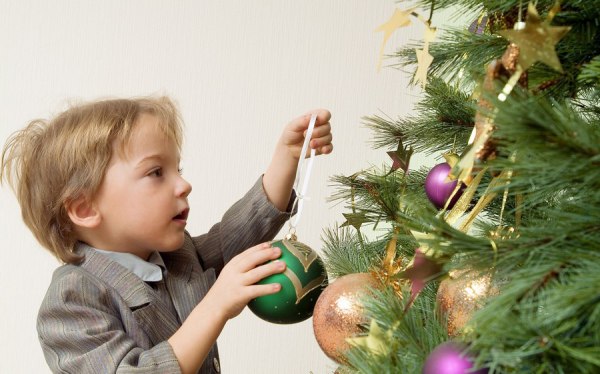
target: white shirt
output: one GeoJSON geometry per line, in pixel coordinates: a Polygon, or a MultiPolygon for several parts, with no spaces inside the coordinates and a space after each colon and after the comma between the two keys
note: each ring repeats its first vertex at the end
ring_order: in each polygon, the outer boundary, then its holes
{"type": "Polygon", "coordinates": [[[92,247],[94,250],[116,262],[130,271],[146,282],[156,282],[163,279],[163,270],[166,271],[166,267],[161,257],[157,251],[154,251],[146,261],[131,253],[107,251],[98,249],[92,247]]]}

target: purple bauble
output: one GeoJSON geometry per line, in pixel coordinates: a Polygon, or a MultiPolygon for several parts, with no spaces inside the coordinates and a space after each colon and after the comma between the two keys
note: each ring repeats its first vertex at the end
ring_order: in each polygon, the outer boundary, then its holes
{"type": "MultiPolygon", "coordinates": [[[[447,182],[446,180],[451,170],[451,166],[447,163],[442,163],[433,167],[428,174],[425,181],[425,191],[430,201],[439,209],[443,208],[446,202],[453,192],[457,184],[456,180],[447,182]]],[[[451,209],[458,200],[462,192],[462,188],[460,188],[452,199],[447,208],[451,209]]]]}
{"type": "Polygon", "coordinates": [[[434,349],[426,360],[423,369],[423,374],[465,374],[469,373],[482,374],[487,373],[487,369],[481,369],[474,372],[470,371],[473,366],[473,363],[468,356],[462,353],[463,349],[458,343],[447,342],[440,345],[434,349]]]}

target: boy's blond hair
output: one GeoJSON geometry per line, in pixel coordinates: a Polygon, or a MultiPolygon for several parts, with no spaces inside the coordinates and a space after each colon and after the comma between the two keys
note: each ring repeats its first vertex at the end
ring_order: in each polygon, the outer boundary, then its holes
{"type": "Polygon", "coordinates": [[[99,189],[113,152],[125,152],[134,125],[141,114],[150,114],[156,116],[166,136],[175,142],[180,151],[182,140],[182,130],[178,110],[168,97],[104,100],[71,107],[51,120],[34,120],[23,129],[12,134],[4,145],[0,173],[0,183],[6,181],[14,190],[20,205],[23,219],[38,241],[64,263],[77,263],[82,259],[73,251],[77,240],[74,228],[66,209],[69,203],[80,197],[93,198],[99,189]]]}

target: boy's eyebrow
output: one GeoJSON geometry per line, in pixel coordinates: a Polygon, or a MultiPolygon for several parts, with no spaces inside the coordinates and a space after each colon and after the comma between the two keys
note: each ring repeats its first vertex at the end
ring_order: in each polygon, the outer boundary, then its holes
{"type": "MultiPolygon", "coordinates": [[[[136,167],[135,165],[135,169],[143,167],[144,163],[148,162],[149,161],[163,161],[167,158],[160,154],[153,154],[151,155],[145,156],[137,162],[136,167]]],[[[178,165],[180,163],[180,159],[178,156],[177,161],[178,165]]]]}
{"type": "Polygon", "coordinates": [[[138,168],[142,167],[145,162],[150,161],[161,161],[165,158],[162,155],[158,154],[152,154],[154,155],[145,156],[138,161],[135,167],[138,168]]]}

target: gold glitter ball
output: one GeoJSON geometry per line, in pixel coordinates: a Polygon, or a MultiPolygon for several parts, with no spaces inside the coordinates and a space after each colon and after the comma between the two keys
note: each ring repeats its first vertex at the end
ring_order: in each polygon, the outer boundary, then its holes
{"type": "Polygon", "coordinates": [[[337,279],[322,292],[316,303],[313,314],[313,326],[315,337],[319,345],[326,355],[338,363],[344,363],[344,353],[350,346],[345,340],[362,332],[361,325],[368,323],[364,315],[362,298],[368,295],[370,289],[378,287],[380,285],[370,273],[356,273],[343,276],[337,279]]]}
{"type": "Polygon", "coordinates": [[[442,281],[439,286],[437,294],[437,303],[443,314],[447,315],[447,330],[450,337],[454,337],[458,335],[468,322],[475,311],[481,308],[488,297],[499,294],[498,288],[491,280],[491,275],[480,275],[465,271],[455,274],[451,274],[449,278],[442,281]]]}

